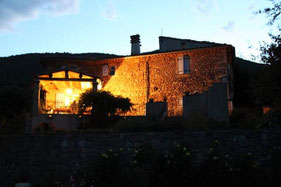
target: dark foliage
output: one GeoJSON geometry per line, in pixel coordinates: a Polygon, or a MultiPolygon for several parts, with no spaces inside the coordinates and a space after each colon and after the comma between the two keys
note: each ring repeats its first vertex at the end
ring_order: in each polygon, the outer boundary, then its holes
{"type": "Polygon", "coordinates": [[[92,90],[87,90],[85,93],[81,94],[79,102],[79,108],[81,113],[83,113],[87,107],[91,107],[91,116],[92,116],[95,127],[103,127],[104,125],[109,123],[108,119],[113,119],[114,121],[114,118],[107,118],[110,116],[115,116],[126,112],[130,110],[132,106],[132,103],[131,103],[129,98],[124,98],[120,96],[114,96],[109,92],[104,91],[100,91],[96,92],[92,90]]]}
{"type": "Polygon", "coordinates": [[[271,44],[267,44],[261,47],[262,53],[261,55],[262,57],[263,62],[267,64],[266,68],[264,70],[260,76],[257,82],[255,95],[256,97],[257,104],[261,105],[280,106],[281,106],[281,97],[280,99],[281,91],[281,40],[281,36],[279,35],[277,36],[272,36],[272,42],[271,44]]]}
{"type": "Polygon", "coordinates": [[[279,2],[275,3],[275,0],[270,0],[272,4],[272,7],[268,7],[262,10],[259,10],[258,13],[261,14],[266,14],[269,18],[268,24],[270,25],[274,25],[272,24],[276,23],[280,16],[281,12],[281,2],[279,2]]]}
{"type": "Polygon", "coordinates": [[[266,65],[256,63],[246,60],[240,58],[236,58],[235,60],[234,73],[234,78],[233,82],[234,88],[234,106],[237,107],[251,107],[255,105],[255,99],[253,96],[255,82],[259,75],[263,70],[265,66],[266,65]]]}
{"type": "Polygon", "coordinates": [[[19,132],[24,130],[25,121],[28,113],[31,111],[32,103],[32,97],[31,90],[26,89],[19,86],[4,86],[0,87],[0,128],[2,132],[19,132]]]}
{"type": "Polygon", "coordinates": [[[280,172],[281,166],[280,147],[274,148],[269,168],[264,168],[256,162],[255,157],[252,153],[244,153],[240,155],[222,154],[219,149],[220,145],[219,141],[215,140],[210,147],[209,154],[204,160],[200,161],[200,163],[196,162],[198,158],[196,153],[191,147],[184,143],[180,144],[175,143],[175,149],[168,150],[164,153],[160,152],[152,146],[148,144],[137,143],[137,146],[131,149],[125,149],[121,148],[116,150],[109,149],[92,161],[76,164],[70,182],[78,186],[124,186],[150,186],[154,187],[171,186],[216,186],[220,187],[249,186],[280,186],[280,172]]]}
{"type": "MultiPolygon", "coordinates": [[[[272,41],[270,44],[264,43],[261,47],[261,58],[263,62],[267,65],[257,81],[255,95],[257,104],[262,106],[267,105],[274,107],[281,106],[281,101],[280,97],[281,93],[281,47],[281,41],[280,28],[278,28],[279,34],[276,35],[270,34],[272,41]]],[[[277,2],[277,3],[273,0],[271,0],[272,6],[259,11],[259,13],[266,14],[269,18],[269,22],[268,20],[269,25],[273,25],[280,18],[281,10],[281,2],[277,2]]]]}

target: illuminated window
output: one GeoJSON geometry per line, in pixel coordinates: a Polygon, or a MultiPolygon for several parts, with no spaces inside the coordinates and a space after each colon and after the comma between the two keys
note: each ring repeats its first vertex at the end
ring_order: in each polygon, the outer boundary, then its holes
{"type": "Polygon", "coordinates": [[[109,75],[115,75],[115,66],[112,66],[110,67],[110,71],[109,75]]]}
{"type": "Polygon", "coordinates": [[[177,59],[178,65],[178,74],[189,74],[190,72],[190,57],[187,55],[180,57],[177,59]]]}
{"type": "MultiPolygon", "coordinates": [[[[39,80],[39,89],[40,89],[38,97],[38,109],[41,114],[79,114],[79,99],[81,94],[90,89],[93,89],[93,82],[95,78],[88,75],[84,75],[84,74],[72,71],[68,71],[64,70],[65,71],[52,72],[50,77],[49,74],[43,74],[38,76],[39,80]]],[[[102,89],[102,83],[100,79],[96,79],[98,85],[98,89],[102,89]]],[[[83,114],[89,114],[90,108],[83,114]]]]}
{"type": "Polygon", "coordinates": [[[107,76],[109,72],[108,65],[106,64],[107,65],[103,65],[102,70],[102,74],[103,76],[107,76]]]}
{"type": "Polygon", "coordinates": [[[178,101],[180,107],[184,106],[183,105],[183,98],[179,98],[178,101]]]}
{"type": "Polygon", "coordinates": [[[55,107],[58,108],[63,108],[65,105],[65,100],[64,93],[56,93],[56,98],[55,107]]]}

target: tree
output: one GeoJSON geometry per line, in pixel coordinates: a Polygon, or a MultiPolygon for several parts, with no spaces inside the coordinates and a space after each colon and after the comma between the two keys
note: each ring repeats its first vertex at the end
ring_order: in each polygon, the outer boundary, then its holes
{"type": "Polygon", "coordinates": [[[0,131],[3,132],[23,132],[23,131],[25,127],[25,122],[27,115],[27,113],[31,111],[32,105],[32,96],[29,90],[16,85],[11,85],[7,86],[1,86],[0,89],[0,131]]]}
{"type": "Polygon", "coordinates": [[[269,0],[271,1],[273,6],[272,7],[268,7],[262,10],[259,10],[258,13],[262,14],[266,14],[269,18],[268,24],[271,25],[272,25],[280,18],[281,12],[281,2],[275,3],[275,1],[273,0],[269,0]]]}
{"type": "Polygon", "coordinates": [[[259,97],[258,98],[260,102],[265,105],[281,106],[281,97],[280,99],[281,91],[281,40],[280,35],[276,36],[272,36],[272,43],[261,47],[262,52],[261,54],[261,58],[264,63],[267,64],[266,68],[265,68],[260,77],[257,83],[258,89],[257,89],[259,97]]]}
{"type": "Polygon", "coordinates": [[[80,113],[83,113],[86,109],[87,107],[91,107],[91,114],[93,121],[94,125],[100,127],[106,125],[109,121],[109,116],[115,116],[121,114],[123,114],[131,110],[132,106],[132,103],[131,103],[129,98],[124,98],[120,96],[114,96],[109,92],[104,91],[100,91],[96,92],[92,90],[88,90],[80,95],[79,104],[80,113]]]}
{"type": "MultiPolygon", "coordinates": [[[[281,91],[281,37],[280,33],[281,29],[279,28],[279,34],[276,35],[270,34],[271,40],[272,38],[272,43],[268,44],[265,43],[261,48],[261,58],[263,62],[267,65],[257,81],[257,86],[256,93],[257,103],[261,105],[281,106],[281,97],[280,99],[281,91]]],[[[269,18],[269,25],[273,25],[280,18],[281,12],[281,2],[276,3],[272,0],[273,7],[267,8],[258,12],[266,14],[269,18]]]]}

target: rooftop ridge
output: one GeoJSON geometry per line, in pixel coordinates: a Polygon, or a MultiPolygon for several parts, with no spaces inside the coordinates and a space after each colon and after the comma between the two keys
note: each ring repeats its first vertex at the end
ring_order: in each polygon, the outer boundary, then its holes
{"type": "Polygon", "coordinates": [[[159,36],[159,38],[165,38],[170,39],[183,41],[187,41],[199,43],[213,44],[220,45],[231,45],[229,44],[223,43],[219,43],[207,41],[201,41],[189,39],[183,39],[171,37],[165,36],[159,36]]]}

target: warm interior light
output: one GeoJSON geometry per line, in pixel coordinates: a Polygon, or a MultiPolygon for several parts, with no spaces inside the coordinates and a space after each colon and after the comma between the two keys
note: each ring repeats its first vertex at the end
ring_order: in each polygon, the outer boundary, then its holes
{"type": "MultiPolygon", "coordinates": [[[[89,89],[92,89],[92,82],[78,81],[64,81],[44,80],[40,80],[40,95],[38,99],[39,99],[39,109],[41,113],[54,114],[77,114],[78,112],[78,104],[80,95],[84,92],[89,89]]],[[[102,85],[101,86],[101,82],[98,78],[98,89],[101,89],[102,85]]]]}
{"type": "Polygon", "coordinates": [[[102,89],[102,83],[100,79],[97,80],[98,86],[97,84],[97,89],[100,90],[102,89]]]}
{"type": "Polygon", "coordinates": [[[68,95],[72,95],[72,90],[73,89],[69,88],[67,89],[66,90],[66,94],[68,95]]]}
{"type": "Polygon", "coordinates": [[[92,88],[92,83],[90,82],[81,82],[81,86],[82,90],[84,90],[92,88]]]}

